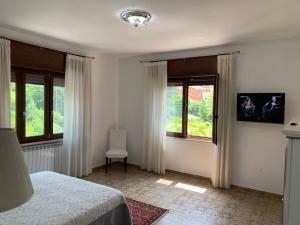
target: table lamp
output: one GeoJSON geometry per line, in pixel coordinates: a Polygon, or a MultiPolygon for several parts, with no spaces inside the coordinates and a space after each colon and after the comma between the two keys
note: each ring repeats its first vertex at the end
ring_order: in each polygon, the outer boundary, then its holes
{"type": "Polygon", "coordinates": [[[14,208],[24,203],[29,200],[32,196],[34,191],[32,185],[27,168],[20,145],[18,141],[16,133],[13,129],[5,128],[0,128],[0,213],[14,208]]]}

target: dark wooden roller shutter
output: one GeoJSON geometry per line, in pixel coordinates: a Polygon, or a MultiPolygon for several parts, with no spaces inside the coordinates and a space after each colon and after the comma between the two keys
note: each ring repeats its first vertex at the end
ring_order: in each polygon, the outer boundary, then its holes
{"type": "Polygon", "coordinates": [[[11,63],[13,67],[21,68],[34,69],[54,72],[61,73],[65,73],[65,67],[66,53],[58,51],[29,44],[16,41],[11,41],[11,63]]]}
{"type": "Polygon", "coordinates": [[[173,78],[188,77],[192,76],[192,77],[204,75],[215,75],[218,73],[217,70],[217,56],[205,56],[203,57],[196,57],[192,58],[180,59],[168,60],[168,78],[173,78]]]}

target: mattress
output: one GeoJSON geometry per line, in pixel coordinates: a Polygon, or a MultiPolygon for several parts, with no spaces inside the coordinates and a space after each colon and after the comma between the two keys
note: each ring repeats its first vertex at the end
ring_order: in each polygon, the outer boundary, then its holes
{"type": "Polygon", "coordinates": [[[30,175],[34,189],[34,194],[30,200],[17,208],[1,213],[0,214],[0,225],[132,225],[128,208],[124,196],[120,191],[101,185],[75,178],[47,171],[37,173],[30,175]]]}

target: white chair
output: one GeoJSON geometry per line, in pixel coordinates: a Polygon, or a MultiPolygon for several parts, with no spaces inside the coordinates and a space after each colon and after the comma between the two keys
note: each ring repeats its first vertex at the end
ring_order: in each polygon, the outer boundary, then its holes
{"type": "Polygon", "coordinates": [[[109,131],[109,148],[107,152],[106,153],[106,172],[107,174],[108,164],[109,162],[111,166],[111,159],[114,158],[121,158],[124,160],[125,170],[127,173],[127,158],[128,154],[126,148],[126,130],[120,129],[114,129],[109,131]]]}

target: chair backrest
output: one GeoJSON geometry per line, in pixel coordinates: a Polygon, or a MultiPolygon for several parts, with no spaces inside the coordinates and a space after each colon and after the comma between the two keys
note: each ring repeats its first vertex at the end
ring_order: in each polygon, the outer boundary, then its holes
{"type": "Polygon", "coordinates": [[[111,148],[115,148],[122,149],[126,150],[126,137],[127,131],[123,129],[111,129],[109,133],[109,147],[111,148]]]}

